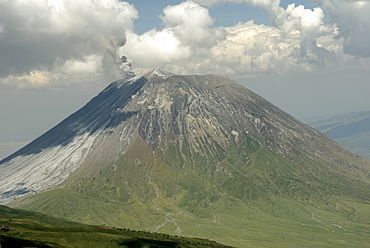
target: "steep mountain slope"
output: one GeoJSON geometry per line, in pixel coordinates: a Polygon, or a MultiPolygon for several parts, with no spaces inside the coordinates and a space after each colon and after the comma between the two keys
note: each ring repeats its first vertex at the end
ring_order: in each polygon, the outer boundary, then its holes
{"type": "Polygon", "coordinates": [[[336,116],[328,119],[315,122],[308,124],[317,130],[322,132],[329,137],[351,150],[366,158],[370,158],[370,111],[363,112],[351,113],[346,115],[336,116]]]}
{"type": "Polygon", "coordinates": [[[104,224],[210,238],[235,246],[250,244],[269,246],[303,245],[310,241],[313,246],[328,247],[353,244],[352,235],[344,240],[342,231],[355,235],[357,242],[365,244],[369,239],[365,232],[370,231],[370,165],[368,161],[347,150],[317,131],[301,123],[262,98],[227,78],[212,75],[202,76],[179,76],[155,69],[143,76],[115,82],[77,112],[21,150],[0,162],[0,190],[2,202],[20,207],[87,223],[104,224]],[[333,234],[332,226],[344,227],[333,234]]]}

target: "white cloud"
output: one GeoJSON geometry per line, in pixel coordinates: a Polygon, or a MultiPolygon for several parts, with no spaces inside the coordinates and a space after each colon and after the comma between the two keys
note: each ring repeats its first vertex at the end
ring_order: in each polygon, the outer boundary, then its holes
{"type": "Polygon", "coordinates": [[[26,85],[27,80],[31,87],[39,78],[43,83],[46,78],[35,77],[37,71],[45,75],[51,73],[57,75],[62,72],[75,74],[79,71],[110,75],[114,78],[119,76],[120,70],[120,58],[115,58],[119,47],[125,43],[125,33],[133,29],[133,20],[139,16],[136,10],[131,4],[117,0],[81,0],[77,1],[67,0],[1,0],[0,5],[0,21],[1,25],[0,48],[0,78],[11,84],[10,78],[17,79],[13,82],[23,81],[22,85],[26,85]],[[73,65],[78,67],[73,69],[65,69],[73,65]],[[90,60],[96,58],[95,63],[90,60]]]}
{"type": "Polygon", "coordinates": [[[141,35],[137,35],[133,33],[129,33],[127,36],[127,42],[125,46],[121,47],[121,54],[126,56],[133,61],[133,66],[137,68],[137,69],[142,68],[149,69],[158,66],[163,66],[168,63],[181,60],[190,56],[190,50],[187,46],[182,46],[180,40],[175,36],[171,30],[166,29],[159,31],[153,29],[141,35]]]}
{"type": "MultiPolygon", "coordinates": [[[[219,4],[225,2],[249,4],[266,10],[269,14],[273,24],[273,27],[276,28],[282,32],[281,39],[282,44],[288,40],[292,41],[293,35],[299,43],[295,52],[288,55],[295,57],[297,61],[309,63],[309,67],[313,63],[322,65],[325,61],[334,59],[334,51],[328,50],[322,43],[319,48],[316,41],[323,36],[327,37],[330,36],[334,41],[336,34],[336,26],[332,24],[328,24],[324,23],[324,13],[321,8],[307,9],[303,5],[296,6],[295,4],[291,4],[285,9],[280,6],[280,0],[215,0],[213,4],[219,4]]],[[[199,0],[202,2],[209,2],[207,1],[199,0]]]]}
{"type": "Polygon", "coordinates": [[[301,5],[290,4],[286,8],[280,7],[280,0],[188,0],[177,5],[167,6],[160,17],[163,23],[163,28],[159,30],[154,28],[141,35],[134,33],[133,20],[139,16],[133,5],[117,0],[82,0],[78,1],[66,0],[1,0],[0,6],[0,80],[4,83],[17,85],[21,87],[46,85],[51,82],[74,81],[79,82],[104,75],[112,80],[131,69],[127,66],[131,60],[136,72],[141,72],[158,66],[176,73],[212,73],[230,75],[283,73],[289,71],[348,65],[368,66],[370,58],[370,1],[355,1],[313,0],[319,7],[308,9],[301,5]],[[268,26],[255,24],[252,20],[229,27],[214,27],[214,20],[210,14],[208,7],[226,2],[240,4],[246,4],[265,9],[269,14],[272,25],[268,26]],[[130,60],[123,64],[119,56],[127,56],[130,60]]]}
{"type": "Polygon", "coordinates": [[[95,55],[91,55],[79,60],[66,60],[62,66],[60,67],[60,71],[67,74],[92,74],[98,72],[100,67],[101,67],[101,62],[102,58],[99,56],[95,55]]]}
{"type": "Polygon", "coordinates": [[[187,1],[174,6],[168,6],[163,10],[164,14],[161,18],[165,25],[167,29],[169,29],[173,32],[175,36],[179,38],[183,44],[187,46],[200,48],[203,47],[212,47],[216,42],[222,35],[222,32],[218,29],[210,28],[214,21],[211,17],[207,8],[202,7],[198,4],[191,1],[187,1]]]}
{"type": "Polygon", "coordinates": [[[361,1],[349,0],[345,1],[327,0],[311,0],[315,3],[322,7],[326,11],[327,11],[330,17],[329,21],[336,24],[339,29],[339,34],[344,40],[344,51],[349,54],[362,57],[370,57],[370,1],[361,1]]]}
{"type": "MultiPolygon", "coordinates": [[[[226,38],[215,46],[212,50],[212,54],[214,58],[215,62],[222,64],[225,69],[230,73],[227,74],[238,74],[243,72],[254,73],[261,71],[279,71],[279,64],[283,58],[286,58],[288,54],[292,51],[297,44],[294,41],[282,43],[281,40],[281,33],[278,29],[262,25],[257,25],[250,21],[246,23],[240,23],[233,27],[226,28],[227,34],[226,38]]],[[[285,61],[287,63],[291,64],[292,62],[285,61]]]]}
{"type": "Polygon", "coordinates": [[[217,63],[222,63],[224,68],[228,68],[227,71],[232,75],[246,73],[252,74],[259,73],[282,73],[291,70],[309,70],[315,67],[319,64],[325,64],[326,60],[332,60],[332,53],[325,49],[312,44],[303,44],[305,40],[299,30],[293,29],[286,33],[278,28],[255,24],[251,21],[245,23],[241,23],[233,27],[226,28],[227,34],[226,39],[220,42],[211,50],[214,57],[213,61],[217,63]]]}
{"type": "Polygon", "coordinates": [[[200,1],[204,6],[189,0],[173,6],[166,7],[161,18],[165,27],[161,30],[153,29],[142,35],[129,34],[126,46],[121,48],[121,53],[126,55],[133,60],[133,64],[137,70],[142,71],[157,66],[179,73],[220,73],[228,75],[266,73],[279,73],[291,70],[301,69],[306,70],[332,63],[341,53],[342,40],[336,38],[338,33],[336,25],[324,23],[324,13],[321,8],[307,9],[302,6],[289,5],[286,10],[280,6],[278,0],[200,1]],[[257,25],[250,21],[246,23],[240,23],[232,27],[213,27],[214,22],[206,6],[224,2],[233,2],[250,4],[267,10],[270,13],[274,26],[257,25]],[[166,35],[166,39],[161,40],[156,38],[166,35]]]}
{"type": "Polygon", "coordinates": [[[209,52],[224,36],[223,29],[211,27],[213,20],[210,15],[208,9],[192,1],[186,1],[178,5],[166,7],[163,11],[161,18],[165,26],[162,30],[153,29],[141,35],[137,35],[133,33],[127,34],[127,44],[120,49],[122,55],[125,55],[133,60],[133,65],[138,72],[155,67],[164,67],[175,72],[184,73],[191,71],[200,71],[195,64],[199,64],[195,60],[202,57],[209,57],[209,52]],[[193,65],[188,61],[192,61],[193,65]]]}

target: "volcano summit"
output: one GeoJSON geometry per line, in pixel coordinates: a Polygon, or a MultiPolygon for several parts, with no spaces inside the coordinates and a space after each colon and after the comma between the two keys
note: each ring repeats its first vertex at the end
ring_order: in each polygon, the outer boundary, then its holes
{"type": "Polygon", "coordinates": [[[142,76],[114,82],[83,107],[56,126],[20,150],[0,162],[0,203],[87,223],[103,224],[209,238],[231,245],[243,247],[247,245],[277,246],[309,244],[322,247],[353,244],[352,242],[369,243],[370,219],[370,162],[347,150],[322,134],[300,122],[254,93],[225,77],[210,75],[176,75],[155,69],[142,76]],[[343,233],[353,234],[343,238],[343,233]]]}

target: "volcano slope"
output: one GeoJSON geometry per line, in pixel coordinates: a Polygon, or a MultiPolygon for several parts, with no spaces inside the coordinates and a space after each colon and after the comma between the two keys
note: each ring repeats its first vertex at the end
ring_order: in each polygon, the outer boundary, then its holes
{"type": "Polygon", "coordinates": [[[114,82],[82,108],[27,146],[0,162],[0,199],[3,204],[90,224],[102,224],[114,226],[213,239],[225,244],[240,247],[254,246],[259,247],[365,247],[370,241],[370,162],[349,151],[320,133],[300,122],[257,95],[229,79],[221,76],[176,75],[155,69],[142,76],[114,82]]]}

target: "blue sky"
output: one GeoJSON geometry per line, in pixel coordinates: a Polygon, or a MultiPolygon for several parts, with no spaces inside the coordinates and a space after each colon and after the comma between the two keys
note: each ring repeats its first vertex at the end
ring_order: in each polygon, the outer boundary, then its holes
{"type": "Polygon", "coordinates": [[[261,95],[271,102],[304,122],[308,122],[354,111],[370,110],[370,45],[370,2],[366,0],[317,0],[307,1],[251,0],[195,0],[191,1],[165,0],[120,1],[116,0],[2,0],[0,6],[0,159],[44,132],[78,109],[111,82],[122,77],[131,70],[139,74],[156,67],[180,74],[220,74],[231,78],[261,95]],[[120,56],[126,56],[129,63],[121,63],[120,56]]]}
{"type": "MultiPolygon", "coordinates": [[[[214,26],[232,26],[239,22],[245,22],[249,20],[254,20],[255,23],[268,25],[271,23],[267,11],[244,3],[236,4],[238,3],[225,3],[213,7],[209,10],[211,14],[215,19],[214,26]]],[[[163,10],[166,6],[179,4],[184,1],[179,0],[155,1],[142,0],[138,1],[127,1],[134,4],[139,13],[140,18],[135,21],[135,31],[141,34],[155,27],[159,29],[163,27],[161,20],[158,17],[163,14],[163,10]]],[[[298,1],[286,0],[281,1],[281,6],[285,8],[290,4],[294,3],[298,5],[303,5],[307,8],[313,8],[318,7],[313,2],[301,0],[298,1]]]]}

